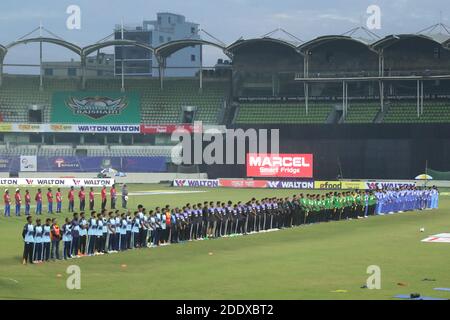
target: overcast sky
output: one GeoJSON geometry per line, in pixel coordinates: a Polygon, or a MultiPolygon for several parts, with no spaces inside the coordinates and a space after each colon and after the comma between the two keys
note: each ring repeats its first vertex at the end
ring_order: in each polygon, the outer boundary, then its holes
{"type": "MultiPolygon", "coordinates": [[[[157,12],[166,11],[185,15],[189,21],[199,23],[201,27],[228,44],[241,37],[248,38],[259,37],[279,27],[285,29],[304,41],[324,34],[342,34],[350,29],[366,23],[368,16],[366,12],[368,6],[374,4],[381,8],[381,29],[374,31],[381,36],[394,33],[413,33],[439,22],[441,12],[443,23],[450,25],[450,0],[442,0],[291,0],[134,0],[36,0],[32,1],[0,0],[0,43],[5,45],[22,36],[38,26],[41,20],[45,27],[61,37],[82,46],[96,42],[111,33],[115,24],[119,24],[123,17],[125,24],[141,23],[143,19],[154,20],[157,12]],[[73,4],[80,6],[82,15],[81,30],[67,30],[66,25],[67,16],[66,8],[73,4]]],[[[20,46],[11,51],[11,55],[7,57],[6,63],[33,63],[37,61],[37,45],[20,46]]],[[[46,60],[66,60],[72,56],[64,50],[48,45],[45,51],[46,60]]],[[[205,55],[206,64],[212,64],[219,55],[217,49],[208,49],[205,55]]]]}

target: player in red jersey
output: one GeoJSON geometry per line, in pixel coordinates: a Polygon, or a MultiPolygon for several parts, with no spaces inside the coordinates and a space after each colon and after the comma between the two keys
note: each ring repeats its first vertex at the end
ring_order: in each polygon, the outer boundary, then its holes
{"type": "Polygon", "coordinates": [[[49,214],[53,214],[53,196],[52,189],[50,188],[48,188],[48,191],[46,195],[47,196],[48,208],[48,212],[49,214]]]}
{"type": "Polygon", "coordinates": [[[74,187],[72,186],[69,191],[68,198],[69,202],[69,206],[68,211],[70,212],[74,212],[74,197],[75,199],[74,187]]]}
{"type": "Polygon", "coordinates": [[[89,194],[89,209],[90,211],[94,211],[95,201],[95,197],[94,190],[91,186],[89,194]]]}
{"type": "Polygon", "coordinates": [[[84,187],[81,187],[81,188],[78,194],[79,199],[80,203],[80,205],[79,207],[81,212],[83,212],[85,209],[85,202],[86,196],[85,192],[84,187]]]}
{"type": "Polygon", "coordinates": [[[56,202],[57,204],[56,213],[61,213],[62,209],[62,195],[61,190],[62,189],[58,188],[56,194],[56,202]]]}

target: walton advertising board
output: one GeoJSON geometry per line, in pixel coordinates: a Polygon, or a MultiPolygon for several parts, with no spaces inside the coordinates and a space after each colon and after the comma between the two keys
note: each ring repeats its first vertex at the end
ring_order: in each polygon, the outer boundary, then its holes
{"type": "Polygon", "coordinates": [[[104,186],[111,187],[114,183],[114,179],[92,179],[84,178],[80,179],[74,178],[9,178],[1,179],[0,177],[0,186],[5,187],[30,186],[49,186],[72,187],[70,186],[79,187],[99,187],[104,186]]]}
{"type": "Polygon", "coordinates": [[[267,184],[268,188],[275,189],[314,189],[314,181],[268,181],[267,184]]]}
{"type": "Polygon", "coordinates": [[[218,188],[219,186],[219,180],[203,179],[175,179],[173,182],[173,186],[176,187],[192,187],[197,188],[201,187],[214,188],[218,188]]]}
{"type": "Polygon", "coordinates": [[[80,124],[136,124],[141,122],[140,103],[140,95],[136,92],[129,92],[125,93],[117,92],[92,92],[57,92],[53,93],[52,106],[51,122],[61,124],[67,123],[71,124],[75,123],[80,124]]]}
{"type": "Polygon", "coordinates": [[[403,188],[416,187],[416,182],[414,181],[366,181],[365,184],[365,188],[371,190],[375,190],[382,189],[380,190],[394,189],[403,188]]]}
{"type": "Polygon", "coordinates": [[[276,177],[299,178],[313,178],[313,154],[261,154],[249,153],[247,156],[247,177],[276,177]]]}
{"type": "Polygon", "coordinates": [[[114,133],[118,134],[125,133],[140,133],[141,129],[140,125],[121,124],[109,125],[105,125],[97,124],[93,125],[85,124],[32,124],[12,123],[5,126],[0,126],[0,132],[10,132],[33,133],[106,133],[110,134],[114,133]]]}

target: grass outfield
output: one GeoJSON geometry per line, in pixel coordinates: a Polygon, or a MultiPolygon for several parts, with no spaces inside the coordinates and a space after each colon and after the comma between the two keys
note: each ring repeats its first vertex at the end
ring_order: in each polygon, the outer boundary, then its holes
{"type": "MultiPolygon", "coordinates": [[[[21,266],[21,257],[23,246],[21,231],[25,221],[24,217],[5,219],[1,209],[0,229],[0,299],[276,299],[391,299],[394,295],[418,292],[423,295],[450,299],[450,293],[434,291],[433,287],[450,287],[449,258],[450,244],[440,243],[420,243],[426,236],[450,231],[450,196],[441,196],[440,209],[435,211],[405,213],[359,220],[327,223],[268,233],[240,237],[194,242],[152,249],[135,250],[123,253],[36,265],[21,266]],[[80,266],[82,274],[82,290],[69,291],[66,287],[66,267],[75,264],[80,266]],[[381,267],[382,290],[361,289],[367,278],[366,270],[369,265],[377,265],[381,267]],[[423,278],[436,279],[436,282],[425,282],[423,278]],[[347,290],[347,293],[334,293],[335,290],[347,290]],[[418,232],[421,227],[425,227],[425,233],[418,232]]],[[[130,196],[130,206],[134,207],[139,203],[151,208],[169,203],[173,206],[210,200],[246,200],[251,197],[280,196],[292,195],[295,191],[289,190],[175,189],[167,187],[147,185],[134,185],[129,188],[130,192],[145,191],[185,191],[206,191],[199,193],[130,196]]]]}

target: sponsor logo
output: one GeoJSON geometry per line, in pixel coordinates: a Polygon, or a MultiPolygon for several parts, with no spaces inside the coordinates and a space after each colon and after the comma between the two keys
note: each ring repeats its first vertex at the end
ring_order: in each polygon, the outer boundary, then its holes
{"type": "Polygon", "coordinates": [[[342,189],[346,189],[344,190],[351,189],[366,189],[366,186],[364,182],[358,181],[342,181],[342,189]]]}
{"type": "Polygon", "coordinates": [[[380,189],[384,190],[391,189],[395,189],[409,187],[415,187],[417,183],[413,182],[397,182],[382,181],[378,182],[366,182],[366,188],[370,190],[375,190],[380,189]]]}
{"type": "Polygon", "coordinates": [[[314,189],[314,182],[312,181],[268,181],[268,186],[269,188],[280,189],[314,189]]]}
{"type": "Polygon", "coordinates": [[[220,178],[219,183],[221,187],[240,188],[267,188],[268,186],[268,181],[264,180],[236,180],[230,179],[232,180],[226,179],[221,179],[220,178]]]}
{"type": "Polygon", "coordinates": [[[247,176],[252,177],[289,177],[308,178],[312,178],[313,174],[313,154],[247,154],[247,176]]]}
{"type": "Polygon", "coordinates": [[[110,115],[120,115],[123,110],[128,106],[127,97],[121,97],[117,99],[113,99],[108,97],[87,97],[79,99],[75,97],[70,97],[66,102],[67,106],[72,110],[75,115],[85,115],[91,118],[96,120],[110,115]]]}
{"type": "Polygon", "coordinates": [[[18,127],[19,132],[22,131],[30,131],[35,132],[33,131],[40,132],[41,130],[41,125],[37,124],[36,125],[28,124],[19,124],[18,127]]]}
{"type": "Polygon", "coordinates": [[[0,185],[18,185],[18,179],[0,179],[0,185]]]}
{"type": "Polygon", "coordinates": [[[71,132],[73,130],[72,125],[71,125],[53,124],[51,125],[50,126],[50,132],[71,132]]]}
{"type": "Polygon", "coordinates": [[[139,133],[140,131],[140,126],[138,125],[78,125],[77,128],[77,132],[83,132],[104,133],[128,133],[130,132],[135,133],[139,133]]]}
{"type": "Polygon", "coordinates": [[[315,189],[329,190],[333,190],[335,189],[337,190],[342,189],[342,182],[338,181],[315,181],[314,186],[315,189]]]}
{"type": "Polygon", "coordinates": [[[80,167],[79,163],[66,163],[65,159],[63,158],[56,158],[54,162],[55,166],[59,169],[63,169],[78,168],[80,167]]]}
{"type": "Polygon", "coordinates": [[[189,179],[185,180],[174,180],[173,186],[178,187],[191,187],[196,188],[200,187],[215,188],[219,187],[219,181],[217,180],[202,180],[189,179]]]}

